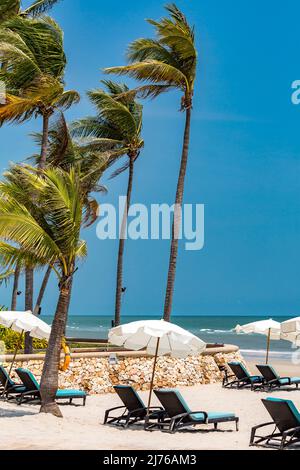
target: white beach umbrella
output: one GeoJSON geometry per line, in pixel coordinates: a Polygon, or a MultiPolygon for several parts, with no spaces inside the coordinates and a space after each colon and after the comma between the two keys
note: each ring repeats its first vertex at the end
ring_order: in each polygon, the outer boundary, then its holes
{"type": "Polygon", "coordinates": [[[241,333],[248,334],[262,334],[267,336],[266,364],[268,363],[270,346],[270,340],[281,340],[281,324],[278,322],[271,319],[266,319],[268,320],[263,320],[246,324],[241,326],[242,325],[237,325],[235,328],[236,333],[241,334],[241,333]]]}
{"type": "MultiPolygon", "coordinates": [[[[51,327],[46,323],[37,317],[33,315],[31,311],[22,312],[12,311],[0,311],[0,325],[11,329],[16,332],[20,333],[20,338],[19,342],[16,346],[13,358],[8,375],[10,377],[17,353],[20,348],[23,334],[27,332],[31,337],[39,339],[44,339],[48,340],[50,336],[51,331],[51,327]]],[[[8,382],[8,378],[2,394],[4,397],[8,382]]]]}
{"type": "Polygon", "coordinates": [[[281,338],[288,341],[292,342],[295,346],[299,347],[300,345],[300,317],[297,317],[290,319],[281,323],[281,338]]]}
{"type": "Polygon", "coordinates": [[[39,318],[33,315],[31,311],[22,312],[12,311],[0,311],[0,324],[15,331],[19,333],[29,332],[30,336],[39,339],[44,339],[48,340],[50,336],[51,331],[51,327],[46,323],[39,318]]]}
{"type": "Polygon", "coordinates": [[[148,408],[150,407],[156,365],[158,356],[170,355],[174,357],[183,358],[187,357],[188,355],[199,354],[205,349],[206,344],[200,339],[186,330],[174,324],[161,320],[142,320],[115,327],[109,331],[108,339],[111,344],[124,347],[131,350],[140,350],[145,349],[148,354],[154,355],[154,360],[152,376],[149,395],[148,408]]]}

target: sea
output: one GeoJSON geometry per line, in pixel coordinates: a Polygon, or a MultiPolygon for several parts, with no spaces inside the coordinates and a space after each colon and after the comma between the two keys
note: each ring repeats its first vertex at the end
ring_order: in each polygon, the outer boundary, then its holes
{"type": "MultiPolygon", "coordinates": [[[[224,343],[237,345],[245,356],[254,358],[264,356],[266,348],[266,336],[257,334],[238,334],[233,330],[237,324],[241,325],[252,322],[266,319],[266,317],[254,316],[203,316],[173,315],[172,322],[189,331],[200,338],[207,343],[224,343]]],[[[66,335],[73,338],[106,339],[112,324],[112,316],[70,315],[68,321],[66,335]]],[[[281,360],[289,360],[295,351],[290,342],[281,340],[271,341],[271,355],[281,360]]],[[[158,319],[161,317],[154,316],[124,316],[121,323],[126,323],[143,319],[158,319]]],[[[277,316],[273,319],[279,322],[286,321],[289,317],[281,317],[277,316]]],[[[53,322],[51,317],[43,316],[40,318],[49,323],[53,322]]]]}

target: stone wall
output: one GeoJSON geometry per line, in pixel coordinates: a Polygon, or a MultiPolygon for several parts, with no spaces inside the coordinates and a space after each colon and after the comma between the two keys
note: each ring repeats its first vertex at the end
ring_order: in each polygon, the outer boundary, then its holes
{"type": "MultiPolygon", "coordinates": [[[[92,394],[107,393],[113,391],[112,386],[119,383],[132,385],[138,390],[145,390],[149,388],[153,364],[153,358],[140,353],[132,355],[128,353],[118,354],[118,363],[114,365],[109,365],[108,354],[93,355],[74,354],[68,371],[59,373],[59,388],[81,388],[92,394]]],[[[192,356],[185,359],[177,359],[169,357],[158,358],[154,386],[159,387],[171,387],[213,383],[222,381],[222,374],[218,366],[222,366],[232,360],[244,361],[236,347],[230,352],[211,352],[198,356],[192,356]]],[[[15,368],[22,367],[30,369],[39,381],[40,379],[44,360],[33,359],[20,361],[19,355],[15,368]]],[[[4,364],[8,367],[10,363],[4,364]]]]}

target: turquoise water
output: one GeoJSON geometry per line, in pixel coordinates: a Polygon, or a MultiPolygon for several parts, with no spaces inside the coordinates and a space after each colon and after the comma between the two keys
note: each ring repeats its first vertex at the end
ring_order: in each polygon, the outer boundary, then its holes
{"type": "MultiPolygon", "coordinates": [[[[224,343],[235,344],[239,346],[241,350],[249,354],[259,353],[265,351],[266,345],[266,337],[262,335],[243,335],[245,334],[237,335],[233,330],[236,325],[266,319],[266,317],[248,316],[174,316],[171,321],[188,330],[208,343],[224,343]]],[[[112,316],[70,316],[68,320],[67,333],[67,337],[105,339],[111,326],[112,316]]],[[[293,351],[290,343],[286,341],[271,341],[271,350],[281,356],[290,355],[293,351]]],[[[153,316],[149,317],[135,316],[123,316],[123,323],[145,319],[149,319],[160,318],[153,316]]],[[[278,322],[285,321],[288,317],[275,317],[278,322]]],[[[43,316],[41,318],[51,324],[51,317],[43,316]]]]}

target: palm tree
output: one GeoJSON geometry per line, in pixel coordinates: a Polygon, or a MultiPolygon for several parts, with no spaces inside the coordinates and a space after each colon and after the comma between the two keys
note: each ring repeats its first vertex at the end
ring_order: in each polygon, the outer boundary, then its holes
{"type": "MultiPolygon", "coordinates": [[[[114,172],[112,176],[116,176],[129,168],[126,202],[123,215],[119,241],[115,303],[115,325],[119,325],[121,321],[121,301],[123,282],[123,264],[125,241],[125,234],[127,223],[128,211],[130,206],[134,175],[134,165],[140,153],[141,148],[145,145],[141,136],[142,126],[143,108],[141,104],[134,100],[126,98],[129,92],[129,88],[124,84],[120,84],[107,80],[102,81],[106,90],[98,90],[90,91],[88,95],[92,103],[96,108],[98,114],[94,117],[88,117],[73,124],[73,135],[82,138],[89,139],[87,145],[91,149],[103,146],[116,151],[115,158],[119,158],[121,154],[128,156],[126,163],[114,172]]],[[[110,162],[113,163],[114,157],[110,162]]]]}
{"type": "Polygon", "coordinates": [[[39,163],[40,169],[45,168],[46,162],[49,125],[49,119],[56,109],[65,110],[79,101],[79,95],[75,90],[64,91],[64,74],[66,63],[66,59],[63,46],[63,34],[58,24],[48,17],[40,19],[24,19],[20,17],[14,17],[3,24],[0,30],[0,53],[2,60],[6,67],[0,71],[0,79],[5,83],[7,92],[6,103],[0,106],[0,126],[5,122],[21,123],[36,116],[41,116],[43,121],[43,137],[41,145],[41,158],[39,163]]]}
{"type": "Polygon", "coordinates": [[[184,192],[184,187],[189,149],[192,105],[196,73],[197,53],[195,45],[194,29],[189,24],[185,16],[175,4],[165,6],[170,16],[157,21],[147,20],[156,30],[157,39],[138,39],[129,46],[128,57],[130,64],[126,66],[107,68],[105,72],[121,75],[126,75],[146,83],[127,94],[128,99],[131,96],[150,97],[154,98],[170,89],[177,89],[182,93],[181,110],[185,112],[186,118],[181,161],[175,200],[175,208],[167,284],[164,309],[164,319],[169,321],[171,315],[176,269],[178,249],[178,236],[181,219],[181,211],[184,192]]]}
{"type": "Polygon", "coordinates": [[[42,401],[41,412],[51,413],[56,416],[62,416],[58,406],[55,402],[55,398],[58,385],[58,372],[62,339],[65,330],[71,293],[71,288],[73,276],[76,270],[76,263],[78,259],[87,256],[86,243],[79,239],[85,213],[81,176],[73,169],[67,172],[59,168],[48,168],[42,172],[31,167],[18,167],[14,168],[22,182],[22,189],[19,183],[13,183],[6,172],[4,181],[0,185],[1,200],[0,205],[0,248],[3,257],[7,254],[8,264],[20,262],[25,252],[37,265],[51,265],[59,280],[59,297],[46,355],[41,382],[41,391],[42,401]],[[20,202],[21,190],[24,196],[24,202],[32,198],[34,209],[20,202]]]}
{"type": "MultiPolygon", "coordinates": [[[[49,126],[49,120],[56,109],[64,110],[80,100],[78,93],[72,90],[65,92],[63,79],[66,62],[63,46],[63,33],[53,19],[46,17],[38,20],[32,19],[25,19],[19,16],[15,16],[3,23],[0,32],[0,53],[5,66],[0,72],[0,79],[4,81],[8,92],[5,104],[0,106],[0,125],[9,121],[19,123],[23,122],[34,116],[42,116],[43,128],[39,168],[44,169],[46,164],[49,126]]],[[[33,310],[33,267],[28,265],[25,272],[25,310],[33,310]]],[[[31,338],[27,334],[25,352],[31,352],[31,338]]]]}
{"type": "Polygon", "coordinates": [[[17,15],[25,17],[36,17],[44,14],[52,8],[60,0],[35,0],[29,7],[24,10],[21,9],[21,0],[1,0],[0,9],[0,24],[8,19],[12,18],[12,17],[17,15]]]}
{"type": "MultiPolygon", "coordinates": [[[[98,203],[91,194],[106,192],[106,188],[99,184],[99,180],[111,161],[118,157],[120,152],[112,149],[109,151],[93,142],[94,145],[78,143],[73,140],[66,122],[63,113],[59,113],[57,118],[53,123],[49,130],[48,146],[47,153],[47,165],[60,168],[68,172],[73,166],[76,170],[81,172],[81,180],[84,199],[85,213],[84,222],[85,226],[89,226],[97,220],[98,207],[98,203]]],[[[52,271],[51,266],[48,266],[44,275],[34,310],[35,315],[39,312],[49,279],[52,271]]],[[[42,134],[38,133],[31,134],[40,147],[42,139],[42,134]]],[[[39,167],[40,155],[34,155],[30,160],[34,162],[37,167],[39,167]]]]}

